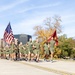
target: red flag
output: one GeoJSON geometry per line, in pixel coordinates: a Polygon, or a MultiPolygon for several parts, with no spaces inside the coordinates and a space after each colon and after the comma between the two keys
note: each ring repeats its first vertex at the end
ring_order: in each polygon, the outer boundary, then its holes
{"type": "Polygon", "coordinates": [[[56,47],[58,44],[58,40],[56,30],[55,30],[53,34],[49,37],[47,41],[49,42],[51,40],[52,36],[56,42],[56,47]]]}
{"type": "Polygon", "coordinates": [[[7,44],[11,44],[12,40],[13,42],[14,36],[12,30],[10,23],[9,23],[5,30],[4,35],[4,40],[7,44]]]}

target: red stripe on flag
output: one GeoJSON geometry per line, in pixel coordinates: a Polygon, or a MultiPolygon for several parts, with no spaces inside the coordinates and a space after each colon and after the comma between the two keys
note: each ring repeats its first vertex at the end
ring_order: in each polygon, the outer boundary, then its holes
{"type": "Polygon", "coordinates": [[[5,30],[4,35],[4,41],[9,44],[11,44],[12,40],[13,42],[14,37],[10,24],[10,22],[5,30]]]}

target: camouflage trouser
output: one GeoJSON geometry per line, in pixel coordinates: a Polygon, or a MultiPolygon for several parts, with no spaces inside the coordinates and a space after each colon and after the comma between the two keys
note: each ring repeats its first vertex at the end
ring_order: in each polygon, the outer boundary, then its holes
{"type": "Polygon", "coordinates": [[[32,52],[35,54],[39,54],[39,49],[36,49],[32,52]]]}
{"type": "Polygon", "coordinates": [[[24,54],[28,54],[28,50],[24,50],[24,54]]]}
{"type": "Polygon", "coordinates": [[[33,53],[33,50],[32,49],[28,49],[28,53],[33,53]]]}
{"type": "Polygon", "coordinates": [[[13,59],[11,60],[15,59],[15,54],[14,50],[9,50],[10,59],[13,59]]]}
{"type": "Polygon", "coordinates": [[[48,55],[49,55],[49,50],[45,50],[44,53],[48,55]]]}
{"type": "Polygon", "coordinates": [[[53,53],[54,52],[54,48],[50,48],[50,52],[53,53]]]}

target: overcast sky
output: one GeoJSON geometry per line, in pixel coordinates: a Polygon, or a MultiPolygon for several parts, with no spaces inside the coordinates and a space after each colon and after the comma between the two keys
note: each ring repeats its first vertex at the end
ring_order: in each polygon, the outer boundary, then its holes
{"type": "Polygon", "coordinates": [[[75,37],[75,0],[0,0],[0,38],[2,38],[6,27],[7,27],[8,23],[10,22],[12,28],[13,34],[26,34],[33,35],[35,31],[33,29],[34,26],[37,25],[41,25],[45,19],[49,17],[54,17],[52,16],[57,15],[61,16],[61,20],[62,20],[61,24],[63,28],[62,31],[63,29],[63,33],[61,34],[67,34],[68,37],[75,37]]]}

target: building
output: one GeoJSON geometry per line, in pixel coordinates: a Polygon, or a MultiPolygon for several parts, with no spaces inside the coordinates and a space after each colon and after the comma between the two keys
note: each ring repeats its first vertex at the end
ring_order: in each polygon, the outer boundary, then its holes
{"type": "Polygon", "coordinates": [[[26,44],[26,42],[28,42],[31,37],[32,39],[32,36],[31,35],[21,34],[18,34],[14,35],[14,38],[18,39],[18,40],[24,44],[26,44]]]}

